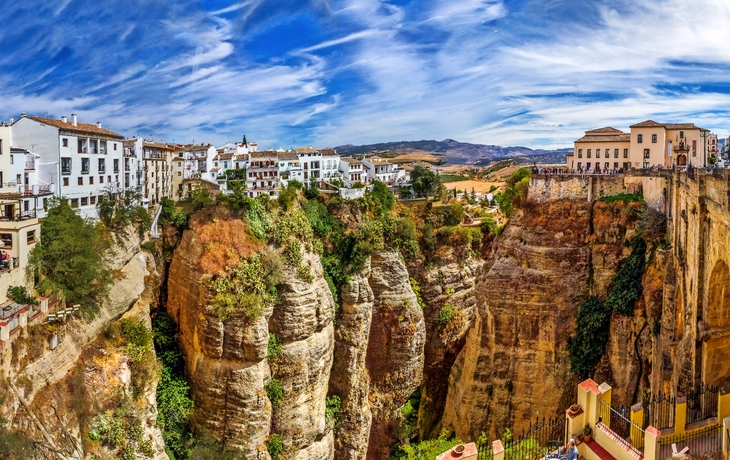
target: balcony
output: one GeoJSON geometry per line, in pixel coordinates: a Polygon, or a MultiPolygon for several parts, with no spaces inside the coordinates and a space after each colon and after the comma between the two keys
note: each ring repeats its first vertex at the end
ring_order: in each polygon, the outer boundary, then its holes
{"type": "Polygon", "coordinates": [[[689,145],[684,143],[680,143],[679,145],[675,145],[672,150],[675,152],[688,152],[689,150],[689,145]]]}
{"type": "Polygon", "coordinates": [[[62,174],[71,174],[71,166],[65,167],[67,166],[62,166],[62,171],[61,169],[62,174]]]}
{"type": "Polygon", "coordinates": [[[37,185],[33,186],[25,185],[23,191],[23,195],[27,197],[32,196],[52,194],[50,183],[45,185],[37,185]]]}
{"type": "Polygon", "coordinates": [[[105,173],[106,171],[105,167],[104,166],[100,166],[98,170],[99,173],[105,173]]]}
{"type": "Polygon", "coordinates": [[[89,174],[90,170],[89,168],[82,168],[81,170],[81,174],[89,174]]]}

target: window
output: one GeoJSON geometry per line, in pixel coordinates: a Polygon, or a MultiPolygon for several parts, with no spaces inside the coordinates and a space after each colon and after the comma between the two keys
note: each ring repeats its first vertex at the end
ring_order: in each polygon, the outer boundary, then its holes
{"type": "Polygon", "coordinates": [[[63,138],[62,141],[62,146],[64,147],[68,147],[68,140],[67,138],[63,138]]]}
{"type": "Polygon", "coordinates": [[[83,206],[87,206],[88,204],[88,198],[86,197],[82,197],[81,200],[81,205],[83,206]]]}
{"type": "Polygon", "coordinates": [[[61,158],[61,163],[62,173],[71,173],[72,163],[72,159],[70,158],[61,158]]]}
{"type": "Polygon", "coordinates": [[[94,178],[95,177],[91,176],[89,178],[89,185],[93,185],[94,183],[94,178]]]}
{"type": "Polygon", "coordinates": [[[628,158],[628,149],[624,149],[623,156],[623,158],[628,158]]]}
{"type": "Polygon", "coordinates": [[[650,158],[650,149],[644,149],[644,158],[646,159],[650,158]]]}
{"type": "Polygon", "coordinates": [[[117,143],[114,143],[113,146],[113,150],[116,151],[117,149],[117,143]]]}
{"type": "Polygon", "coordinates": [[[83,173],[89,173],[90,165],[90,159],[88,158],[82,158],[81,171],[83,173]]]}
{"type": "Polygon", "coordinates": [[[83,186],[84,185],[83,181],[83,177],[78,177],[78,184],[79,186],[83,186]]]}
{"type": "MultiPolygon", "coordinates": [[[[614,152],[614,158],[619,158],[619,149],[615,149],[614,152]]],[[[618,169],[617,167],[616,169],[618,169]]]]}
{"type": "Polygon", "coordinates": [[[119,170],[119,160],[117,159],[115,159],[113,160],[114,172],[118,172],[119,170]]]}
{"type": "Polygon", "coordinates": [[[104,176],[99,176],[99,183],[102,184],[104,183],[104,176]]]}
{"type": "Polygon", "coordinates": [[[63,186],[69,186],[69,179],[68,177],[64,177],[63,180],[63,186]]]}
{"type": "Polygon", "coordinates": [[[181,176],[181,172],[179,170],[177,173],[178,176],[181,176]]]}
{"type": "Polygon", "coordinates": [[[30,210],[29,201],[28,202],[27,200],[23,202],[24,211],[26,211],[26,212],[30,210]]]}
{"type": "Polygon", "coordinates": [[[91,196],[90,199],[90,203],[91,205],[95,205],[96,203],[96,196],[91,196]]]}
{"type": "Polygon", "coordinates": [[[3,243],[3,249],[12,249],[12,234],[10,233],[0,233],[0,239],[3,243]]]}
{"type": "Polygon", "coordinates": [[[643,143],[643,136],[642,134],[638,134],[637,138],[637,142],[639,143],[643,143]]]}
{"type": "Polygon", "coordinates": [[[684,139],[684,132],[682,131],[680,131],[679,136],[680,139],[684,139]]]}
{"type": "Polygon", "coordinates": [[[591,169],[591,164],[589,161],[586,165],[586,169],[589,170],[591,169]]]}
{"type": "Polygon", "coordinates": [[[614,169],[617,170],[619,169],[619,164],[618,162],[614,162],[614,169]]]}
{"type": "Polygon", "coordinates": [[[591,149],[587,149],[587,158],[591,158],[591,149]]]}
{"type": "Polygon", "coordinates": [[[79,202],[78,198],[75,198],[71,200],[71,207],[74,208],[78,208],[79,204],[79,202]]]}
{"type": "Polygon", "coordinates": [[[581,169],[582,165],[582,162],[578,162],[577,167],[579,169],[581,169]]]}
{"type": "Polygon", "coordinates": [[[657,134],[652,134],[652,143],[657,143],[657,134]]]}
{"type": "Polygon", "coordinates": [[[98,161],[98,171],[101,172],[105,172],[105,159],[101,158],[99,158],[98,161]]]}
{"type": "Polygon", "coordinates": [[[648,162],[644,162],[643,164],[643,168],[645,169],[649,169],[650,167],[650,163],[648,162]]]}

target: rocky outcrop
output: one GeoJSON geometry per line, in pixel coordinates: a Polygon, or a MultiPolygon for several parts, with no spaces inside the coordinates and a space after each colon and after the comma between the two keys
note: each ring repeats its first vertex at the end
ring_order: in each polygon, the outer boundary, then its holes
{"type": "MultiPolygon", "coordinates": [[[[492,254],[477,277],[476,291],[477,311],[473,327],[469,331],[466,342],[451,371],[443,426],[465,439],[476,439],[482,431],[492,439],[498,438],[504,428],[520,429],[537,415],[555,415],[574,400],[575,377],[571,375],[567,351],[567,341],[574,331],[578,305],[589,294],[604,295],[621,259],[630,253],[623,243],[631,235],[636,215],[634,204],[557,200],[526,207],[515,214],[501,237],[495,241],[492,254]]],[[[634,351],[632,347],[615,347],[627,335],[639,333],[645,321],[635,324],[629,318],[615,321],[615,329],[624,331],[608,349],[613,354],[606,358],[621,374],[628,372],[619,369],[634,351]],[[626,321],[633,326],[621,326],[626,321]]]]}
{"type": "Polygon", "coordinates": [[[421,439],[437,438],[441,430],[441,420],[445,407],[448,388],[448,378],[453,364],[465,343],[466,335],[473,321],[476,311],[476,298],[474,290],[477,272],[483,263],[482,259],[472,258],[461,260],[450,251],[439,262],[435,268],[425,271],[420,284],[422,297],[427,306],[425,311],[426,339],[424,354],[424,381],[421,388],[421,397],[418,418],[419,435],[421,439]],[[455,314],[447,323],[439,320],[440,310],[445,307],[454,309],[455,314]]]}
{"type": "Polygon", "coordinates": [[[286,268],[283,282],[278,286],[280,302],[255,319],[248,319],[243,312],[234,312],[223,322],[208,310],[212,295],[200,282],[207,273],[200,262],[206,248],[219,242],[232,232],[240,231],[241,219],[202,220],[191,223],[191,229],[184,232],[172,260],[168,282],[168,311],[178,323],[180,330],[180,342],[184,355],[196,409],[193,419],[194,428],[231,448],[243,450],[248,458],[268,458],[265,442],[272,433],[280,434],[284,441],[285,452],[281,458],[332,459],[332,430],[325,425],[326,398],[333,353],[334,335],[332,322],[335,305],[323,275],[319,257],[305,252],[303,262],[310,267],[313,283],[301,281],[292,267],[286,268]],[[280,381],[284,395],[273,408],[264,386],[273,379],[280,381]],[[270,332],[283,344],[283,350],[271,364],[266,357],[270,332]]]}
{"type": "MultiPolygon", "coordinates": [[[[117,245],[112,262],[115,273],[108,297],[93,318],[89,322],[76,315],[69,316],[63,324],[55,325],[60,340],[55,349],[50,351],[45,325],[34,325],[13,343],[15,357],[9,370],[10,383],[7,393],[6,416],[10,419],[12,428],[23,432],[34,441],[37,454],[52,458],[83,459],[100,446],[91,446],[87,436],[92,415],[114,405],[121,387],[129,390],[131,374],[127,357],[118,352],[109,353],[102,345],[104,333],[112,322],[124,315],[143,321],[149,326],[149,309],[156,304],[162,278],[155,259],[149,252],[139,251],[137,233],[117,245]]],[[[152,380],[135,405],[138,417],[142,422],[143,438],[151,441],[154,460],[167,460],[160,431],[155,425],[157,412],[155,398],[156,380],[152,380]]]]}
{"type": "Polygon", "coordinates": [[[423,312],[410,285],[408,272],[398,253],[390,252],[372,254],[369,284],[373,294],[373,311],[366,357],[366,365],[371,381],[370,405],[373,416],[367,458],[373,460],[387,458],[392,445],[397,441],[401,421],[400,408],[420,385],[423,377],[423,353],[426,337],[423,312]]]}

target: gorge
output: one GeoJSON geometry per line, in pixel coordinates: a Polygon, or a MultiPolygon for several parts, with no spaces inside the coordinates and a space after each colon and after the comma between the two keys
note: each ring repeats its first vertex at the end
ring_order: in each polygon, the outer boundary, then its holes
{"type": "MultiPolygon", "coordinates": [[[[527,194],[504,227],[462,225],[462,205],[437,203],[399,204],[376,191],[359,200],[348,201],[322,195],[306,198],[300,191],[276,203],[257,203],[234,196],[193,214],[184,228],[168,225],[153,254],[139,249],[139,241],[130,241],[115,265],[120,271],[103,314],[69,332],[55,350],[29,351],[37,336],[27,333],[2,349],[4,413],[13,429],[46,446],[42,458],[88,458],[103,451],[85,439],[95,421],[77,415],[78,368],[85,370],[83,382],[98,382],[100,371],[111,385],[131,385],[128,357],[95,357],[107,326],[123,317],[148,321],[155,316],[161,284],[168,294],[162,306],[175,322],[194,408],[189,421],[193,431],[253,459],[388,459],[404,440],[434,439],[444,432],[472,442],[483,433],[492,441],[508,429],[519,429],[538,415],[560,415],[574,400],[577,377],[568,344],[579,332],[580,307],[589,296],[604,302],[634,249],[627,243],[637,236],[647,242],[642,257],[640,294],[627,313],[609,312],[607,341],[591,368],[593,379],[611,383],[614,400],[630,405],[657,391],[680,395],[701,383],[724,386],[730,383],[730,269],[730,174],[720,169],[713,173],[664,171],[611,176],[532,176],[527,194]],[[272,449],[274,435],[282,448],[272,449]]],[[[149,456],[165,458],[156,412],[153,380],[138,399],[144,435],[153,444],[149,456]]],[[[102,410],[110,397],[85,383],[91,404],[102,410]]]]}

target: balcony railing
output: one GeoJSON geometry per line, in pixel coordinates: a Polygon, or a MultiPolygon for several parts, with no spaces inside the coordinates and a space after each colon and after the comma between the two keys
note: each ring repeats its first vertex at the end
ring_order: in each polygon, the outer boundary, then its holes
{"type": "Polygon", "coordinates": [[[17,211],[10,214],[6,214],[5,212],[0,213],[0,222],[21,221],[32,219],[36,217],[36,210],[30,210],[28,211],[17,211]]]}
{"type": "Polygon", "coordinates": [[[43,195],[52,193],[51,189],[51,185],[45,184],[47,185],[39,185],[33,186],[25,185],[23,192],[24,196],[28,196],[43,195]]]}
{"type": "Polygon", "coordinates": [[[67,166],[69,167],[62,166],[62,174],[71,174],[72,171],[70,170],[72,169],[71,166],[67,166]]]}

